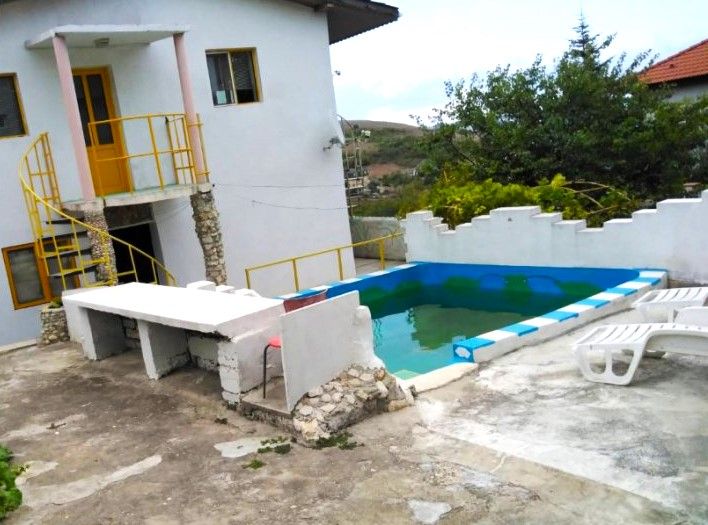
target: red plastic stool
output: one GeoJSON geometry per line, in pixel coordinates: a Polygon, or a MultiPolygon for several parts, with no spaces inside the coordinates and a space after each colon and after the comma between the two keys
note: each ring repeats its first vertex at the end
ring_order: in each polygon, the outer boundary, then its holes
{"type": "Polygon", "coordinates": [[[267,364],[267,352],[269,348],[273,348],[279,350],[282,348],[282,342],[280,336],[274,336],[269,339],[267,344],[264,348],[263,353],[263,398],[266,399],[266,378],[267,372],[266,368],[267,364]]]}

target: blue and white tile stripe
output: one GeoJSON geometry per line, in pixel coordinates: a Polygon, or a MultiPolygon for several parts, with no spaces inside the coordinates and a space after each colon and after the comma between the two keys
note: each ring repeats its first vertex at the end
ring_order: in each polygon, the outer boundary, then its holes
{"type": "Polygon", "coordinates": [[[279,296],[277,298],[283,300],[304,297],[326,290],[335,286],[354,283],[369,278],[376,277],[411,268],[418,265],[417,263],[408,263],[382,270],[335,282],[328,284],[301,290],[297,292],[279,296]]]}
{"type": "Polygon", "coordinates": [[[522,338],[530,334],[539,335],[548,328],[567,321],[581,317],[584,313],[603,308],[640,291],[660,284],[666,278],[666,272],[657,270],[641,270],[637,278],[614,287],[609,288],[604,291],[546,314],[495,330],[465,340],[453,342],[453,351],[455,359],[470,362],[476,362],[475,355],[481,349],[489,355],[493,354],[493,347],[501,342],[512,344],[506,344],[507,352],[522,345],[526,342],[522,338]]]}

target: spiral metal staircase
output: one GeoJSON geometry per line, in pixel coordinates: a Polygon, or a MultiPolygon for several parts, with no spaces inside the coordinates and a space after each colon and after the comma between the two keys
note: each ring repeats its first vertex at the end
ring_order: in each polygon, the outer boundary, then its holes
{"type": "Polygon", "coordinates": [[[39,134],[22,157],[19,167],[19,177],[33,233],[37,258],[42,261],[44,273],[52,297],[60,297],[63,290],[78,288],[115,285],[120,282],[137,281],[174,285],[174,277],[161,262],[142,250],[112,235],[107,231],[82,221],[79,213],[65,211],[62,206],[48,133],[39,134]],[[122,251],[128,254],[130,264],[119,273],[116,269],[113,251],[115,245],[123,245],[122,251]],[[139,277],[138,266],[145,268],[147,263],[152,272],[151,279],[146,279],[144,270],[139,277]]]}

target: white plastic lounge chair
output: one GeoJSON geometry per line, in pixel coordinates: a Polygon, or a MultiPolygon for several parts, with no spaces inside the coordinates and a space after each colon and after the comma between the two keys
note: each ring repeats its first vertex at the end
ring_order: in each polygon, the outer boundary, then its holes
{"type": "Polygon", "coordinates": [[[677,323],[659,323],[604,325],[596,328],[575,343],[574,350],[581,371],[587,380],[617,385],[626,385],[631,382],[641,359],[646,352],[666,352],[708,356],[708,307],[690,307],[681,310],[677,316],[677,323]],[[613,370],[614,355],[627,352],[632,355],[628,369],[621,375],[615,374],[613,370]],[[594,351],[604,353],[605,366],[602,372],[594,372],[590,365],[589,354],[594,351]]]}
{"type": "Polygon", "coordinates": [[[674,318],[676,311],[686,307],[697,306],[703,306],[708,304],[708,287],[690,287],[688,288],[678,288],[655,290],[648,292],[632,304],[632,307],[638,310],[642,315],[645,322],[674,322],[674,318]]]}

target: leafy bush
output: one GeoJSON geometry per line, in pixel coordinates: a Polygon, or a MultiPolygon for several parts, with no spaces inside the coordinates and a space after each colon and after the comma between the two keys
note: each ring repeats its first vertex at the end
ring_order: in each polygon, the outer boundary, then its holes
{"type": "Polygon", "coordinates": [[[498,207],[532,205],[537,203],[537,196],[531,187],[518,184],[510,184],[504,185],[489,179],[479,183],[468,183],[460,186],[452,185],[438,185],[430,194],[430,207],[436,216],[441,216],[452,226],[468,221],[475,216],[487,214],[491,210],[498,207]]]}
{"type": "Polygon", "coordinates": [[[551,181],[543,180],[536,186],[528,186],[520,184],[504,184],[488,179],[480,183],[469,182],[462,185],[440,183],[430,192],[429,207],[438,216],[443,217],[448,224],[455,226],[476,216],[488,214],[493,208],[515,206],[538,205],[546,212],[562,212],[565,219],[586,219],[589,226],[598,226],[603,222],[615,217],[629,215],[638,205],[637,201],[618,189],[591,182],[568,183],[562,175],[558,174],[551,181]]]}
{"type": "Polygon", "coordinates": [[[25,467],[21,466],[11,466],[10,462],[12,458],[12,452],[0,444],[0,520],[6,517],[7,514],[20,506],[22,502],[22,494],[15,484],[15,479],[20,473],[24,471],[25,467]]]}

